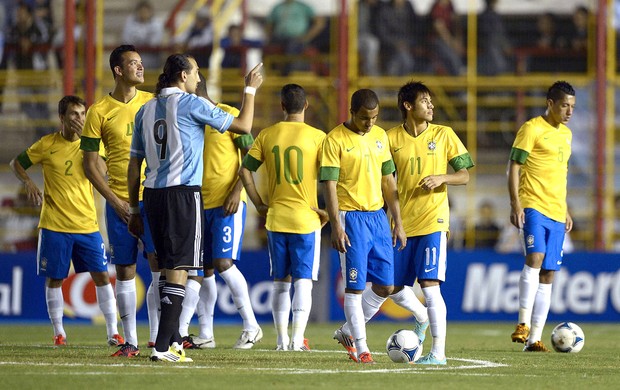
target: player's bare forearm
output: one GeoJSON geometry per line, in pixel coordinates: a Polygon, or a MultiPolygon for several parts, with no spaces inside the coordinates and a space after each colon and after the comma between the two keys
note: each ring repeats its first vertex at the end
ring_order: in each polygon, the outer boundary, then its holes
{"type": "Polygon", "coordinates": [[[267,212],[264,210],[268,207],[264,203],[257,190],[255,184],[252,173],[248,168],[242,167],[239,172],[239,176],[245,188],[249,198],[255,206],[259,214],[265,216],[267,212]],[[264,212],[265,215],[261,214],[264,212]]]}
{"type": "Polygon", "coordinates": [[[347,253],[347,247],[351,246],[350,241],[340,222],[338,214],[339,210],[339,205],[337,196],[336,181],[330,181],[326,181],[324,186],[326,206],[330,221],[332,230],[331,235],[332,247],[342,253],[347,253]]]}
{"type": "Polygon", "coordinates": [[[26,172],[22,165],[15,159],[12,159],[9,164],[12,170],[15,175],[24,185],[28,200],[37,206],[41,205],[43,200],[42,193],[26,172]]]}
{"type": "Polygon", "coordinates": [[[110,188],[99,167],[99,162],[100,156],[98,152],[88,151],[83,151],[83,167],[86,176],[93,186],[112,206],[117,205],[122,202],[110,188]]]}
{"type": "Polygon", "coordinates": [[[254,114],[255,96],[256,90],[262,85],[263,77],[261,73],[262,63],[260,63],[252,69],[245,77],[245,84],[246,88],[244,90],[242,105],[238,117],[234,118],[229,130],[236,133],[244,134],[248,134],[251,132],[254,114]],[[249,87],[255,91],[252,92],[247,88],[249,87]]]}
{"type": "Polygon", "coordinates": [[[521,168],[520,164],[514,161],[511,161],[508,168],[508,178],[507,182],[511,208],[510,216],[510,220],[513,225],[518,228],[522,228],[525,219],[523,209],[521,206],[518,194],[520,170],[521,168]]]}
{"type": "Polygon", "coordinates": [[[400,242],[399,250],[402,250],[406,245],[406,236],[402,225],[402,221],[400,211],[397,188],[394,176],[390,174],[382,177],[382,187],[383,195],[389,211],[392,216],[394,223],[392,234],[393,246],[396,246],[397,242],[400,242]]]}

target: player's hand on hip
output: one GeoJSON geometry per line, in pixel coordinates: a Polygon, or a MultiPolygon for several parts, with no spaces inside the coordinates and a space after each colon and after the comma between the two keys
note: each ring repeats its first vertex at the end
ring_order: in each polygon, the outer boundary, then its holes
{"type": "Polygon", "coordinates": [[[268,210],[268,205],[262,204],[256,206],[257,213],[262,217],[266,218],[268,210]]]}
{"type": "Polygon", "coordinates": [[[256,88],[258,88],[262,85],[263,79],[261,72],[262,66],[263,68],[263,63],[261,62],[252,69],[245,77],[245,86],[256,88]]]}
{"type": "Polygon", "coordinates": [[[329,215],[326,210],[321,209],[313,207],[312,206],[312,210],[316,212],[319,216],[321,224],[321,228],[325,226],[329,220],[329,215]]]}

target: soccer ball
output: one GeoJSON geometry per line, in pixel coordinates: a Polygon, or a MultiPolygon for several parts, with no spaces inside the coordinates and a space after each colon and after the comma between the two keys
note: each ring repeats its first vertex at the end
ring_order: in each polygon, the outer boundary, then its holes
{"type": "Polygon", "coordinates": [[[386,345],[387,354],[393,362],[400,363],[413,363],[421,356],[423,348],[422,344],[420,344],[419,339],[415,332],[411,330],[401,329],[392,334],[388,339],[386,345]]]}
{"type": "Polygon", "coordinates": [[[585,340],[584,334],[581,328],[572,322],[564,322],[557,325],[553,330],[551,336],[551,341],[554,351],[566,353],[577,353],[583,348],[585,340]]]}

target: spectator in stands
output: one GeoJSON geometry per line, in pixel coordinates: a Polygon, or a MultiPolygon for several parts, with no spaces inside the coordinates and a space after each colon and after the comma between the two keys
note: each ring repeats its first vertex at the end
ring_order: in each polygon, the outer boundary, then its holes
{"type": "Polygon", "coordinates": [[[377,29],[382,49],[386,57],[385,70],[388,75],[393,76],[401,76],[406,75],[412,72],[414,68],[414,60],[412,51],[412,47],[414,43],[415,33],[414,29],[417,18],[410,0],[391,0],[380,8],[378,15],[377,29]]]}
{"type": "Polygon", "coordinates": [[[180,52],[185,52],[193,56],[199,66],[206,67],[208,66],[212,50],[214,35],[211,19],[211,14],[208,6],[204,6],[196,12],[194,24],[184,32],[175,40],[176,46],[176,50],[180,52]]]}
{"type": "MultiPolygon", "coordinates": [[[[325,18],[316,14],[313,8],[301,1],[295,0],[283,0],[272,9],[267,18],[266,23],[266,30],[270,45],[274,45],[281,48],[284,54],[293,56],[297,56],[305,52],[311,46],[312,42],[322,31],[325,27],[326,23],[325,18]]],[[[309,65],[299,61],[292,61],[282,70],[285,75],[294,70],[307,70],[309,65]]]]}
{"type": "Polygon", "coordinates": [[[496,221],[495,212],[495,207],[492,201],[485,199],[479,204],[478,215],[479,219],[475,226],[475,249],[481,249],[494,248],[499,238],[500,228],[496,221]]]}
{"type": "Polygon", "coordinates": [[[498,0],[485,0],[486,8],[480,15],[478,19],[478,72],[482,75],[486,75],[491,76],[509,72],[511,67],[508,57],[512,52],[512,46],[507,35],[502,18],[497,12],[495,8],[497,4],[498,0]]]}
{"type": "Polygon", "coordinates": [[[144,68],[149,69],[159,68],[161,66],[160,49],[164,33],[164,23],[160,18],[156,17],[154,9],[150,1],[146,0],[139,2],[136,6],[133,13],[127,17],[122,34],[122,42],[128,44],[134,45],[140,52],[144,68]]]}
{"type": "MultiPolygon", "coordinates": [[[[7,48],[7,60],[13,63],[16,69],[21,71],[30,70],[47,70],[47,55],[49,39],[48,31],[44,24],[35,18],[32,7],[22,1],[16,6],[15,22],[9,29],[6,40],[7,48]]],[[[35,101],[33,94],[40,94],[42,89],[36,89],[32,75],[27,75],[18,81],[20,97],[20,110],[27,115],[28,119],[35,122],[36,135],[37,139],[46,134],[50,131],[50,126],[43,123],[45,120],[49,120],[49,109],[46,103],[41,101],[35,101]]]]}
{"type": "Polygon", "coordinates": [[[40,207],[34,207],[29,200],[26,192],[22,187],[15,198],[4,198],[0,206],[0,252],[8,252],[13,253],[21,251],[29,251],[36,250],[38,237],[38,225],[39,221],[40,207]]]}
{"type": "Polygon", "coordinates": [[[557,32],[556,17],[551,13],[544,13],[538,16],[536,24],[537,29],[536,34],[536,45],[538,48],[553,49],[558,49],[566,46],[565,41],[557,32]]]}
{"type": "Polygon", "coordinates": [[[465,52],[463,44],[462,35],[458,15],[456,14],[451,0],[436,0],[430,11],[432,25],[434,49],[443,70],[451,75],[459,75],[464,74],[465,70],[464,64],[462,58],[465,52]]]}
{"type": "Polygon", "coordinates": [[[230,25],[228,29],[228,35],[221,40],[220,46],[224,53],[222,64],[222,68],[238,68],[244,70],[247,64],[247,60],[246,55],[248,50],[252,48],[258,48],[262,47],[262,42],[258,40],[247,39],[243,37],[243,28],[239,25],[230,25]]]}
{"type": "Polygon", "coordinates": [[[379,75],[379,59],[380,43],[377,30],[377,23],[374,23],[374,19],[378,14],[380,7],[380,0],[360,0],[358,7],[358,51],[363,54],[360,56],[361,74],[368,76],[375,76],[379,75]]]}
{"type": "Polygon", "coordinates": [[[588,44],[588,27],[589,13],[588,9],[584,6],[579,6],[577,8],[572,16],[572,23],[571,30],[569,38],[569,43],[571,48],[578,51],[586,51],[588,44]]]}

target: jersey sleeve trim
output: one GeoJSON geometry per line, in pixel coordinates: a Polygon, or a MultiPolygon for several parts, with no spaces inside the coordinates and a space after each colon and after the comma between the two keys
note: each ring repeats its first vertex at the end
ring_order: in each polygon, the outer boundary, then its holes
{"type": "Polygon", "coordinates": [[[262,165],[262,161],[260,161],[248,154],[243,158],[242,164],[243,166],[251,171],[256,172],[261,165],[262,165]]]}
{"type": "Polygon", "coordinates": [[[250,134],[244,134],[234,139],[233,142],[237,148],[244,149],[249,147],[253,144],[254,140],[253,136],[250,134]]]}
{"type": "Polygon", "coordinates": [[[80,149],[81,149],[88,152],[98,152],[99,150],[100,142],[100,138],[92,138],[84,136],[81,137],[80,149]]]}
{"type": "Polygon", "coordinates": [[[18,155],[16,159],[17,161],[25,170],[32,166],[33,164],[31,160],[26,151],[24,151],[18,155]]]}
{"type": "Polygon", "coordinates": [[[511,161],[515,161],[519,163],[520,164],[524,164],[527,159],[529,155],[529,153],[521,149],[513,147],[511,150],[510,159],[511,161]]]}
{"type": "Polygon", "coordinates": [[[468,169],[473,167],[474,165],[473,161],[469,153],[467,153],[462,155],[454,157],[454,158],[449,161],[449,163],[454,170],[456,172],[463,169],[468,169]]]}
{"type": "Polygon", "coordinates": [[[339,177],[340,169],[341,168],[335,167],[320,167],[320,172],[319,177],[320,181],[337,181],[339,177]]]}
{"type": "Polygon", "coordinates": [[[382,163],[382,169],[381,167],[382,176],[385,176],[391,174],[395,171],[395,165],[392,159],[389,160],[382,163]]]}

